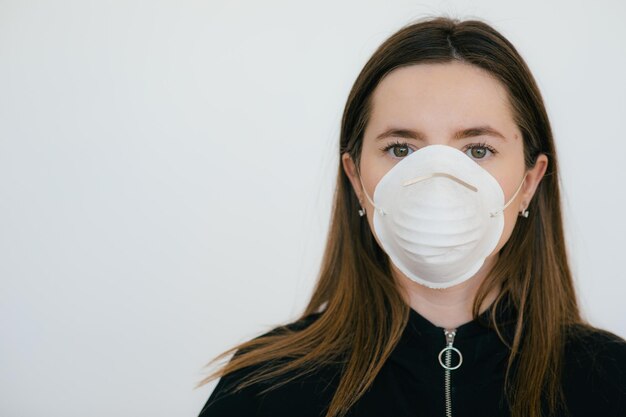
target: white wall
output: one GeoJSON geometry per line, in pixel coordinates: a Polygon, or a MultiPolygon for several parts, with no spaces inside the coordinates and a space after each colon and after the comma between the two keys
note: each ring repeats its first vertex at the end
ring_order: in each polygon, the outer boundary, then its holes
{"type": "Polygon", "coordinates": [[[622,271],[626,241],[626,169],[624,127],[626,104],[625,2],[549,2],[454,1],[444,2],[386,1],[303,2],[253,1],[4,1],[0,1],[0,335],[0,416],[196,416],[216,382],[193,391],[207,361],[229,347],[294,318],[305,305],[317,273],[329,218],[340,118],[349,89],[362,66],[380,42],[412,18],[439,13],[487,19],[517,46],[539,81],[553,125],[562,168],[568,236],[577,283],[585,313],[593,323],[626,337],[625,275],[622,271]]]}

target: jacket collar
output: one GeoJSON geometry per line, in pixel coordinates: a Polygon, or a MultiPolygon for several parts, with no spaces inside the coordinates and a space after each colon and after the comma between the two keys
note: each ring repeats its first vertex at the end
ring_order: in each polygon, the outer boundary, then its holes
{"type": "MultiPolygon", "coordinates": [[[[506,331],[511,331],[514,326],[516,319],[516,313],[511,304],[508,297],[505,297],[497,307],[493,303],[476,318],[470,321],[456,327],[456,335],[460,338],[472,337],[478,335],[489,333],[493,328],[490,322],[490,313],[495,310],[496,321],[500,326],[500,328],[506,331]]],[[[419,337],[432,337],[435,335],[441,337],[444,333],[444,327],[437,326],[431,322],[414,309],[410,307],[409,318],[405,333],[413,334],[419,337]]]]}
{"type": "MultiPolygon", "coordinates": [[[[479,386],[481,381],[504,378],[504,369],[510,350],[498,336],[495,329],[489,324],[489,314],[495,309],[496,320],[507,343],[511,345],[516,319],[516,313],[507,299],[503,299],[496,308],[493,304],[476,318],[457,327],[453,345],[463,354],[463,361],[461,366],[453,372],[455,383],[461,385],[474,385],[479,386]]],[[[438,355],[446,345],[446,339],[443,327],[437,326],[411,308],[408,322],[403,332],[401,339],[389,358],[391,362],[406,369],[421,383],[426,387],[433,384],[433,378],[443,379],[444,370],[438,359],[438,355]]]]}

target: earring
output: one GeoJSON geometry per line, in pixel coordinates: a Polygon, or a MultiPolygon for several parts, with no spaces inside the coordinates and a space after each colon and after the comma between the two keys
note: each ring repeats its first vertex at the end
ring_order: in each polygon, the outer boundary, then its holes
{"type": "Polygon", "coordinates": [[[362,203],[360,200],[359,202],[361,206],[361,209],[358,210],[358,212],[361,217],[365,215],[366,212],[364,207],[362,207],[362,203]]]}
{"type": "Polygon", "coordinates": [[[529,212],[529,210],[527,209],[522,210],[519,214],[519,216],[526,218],[528,218],[529,212]]]}

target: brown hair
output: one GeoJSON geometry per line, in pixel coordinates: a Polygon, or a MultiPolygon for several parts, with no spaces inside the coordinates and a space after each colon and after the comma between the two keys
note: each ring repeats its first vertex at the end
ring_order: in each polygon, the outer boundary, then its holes
{"type": "MultiPolygon", "coordinates": [[[[491,320],[503,342],[510,348],[505,390],[514,417],[540,417],[543,400],[551,413],[565,405],[560,384],[563,351],[568,329],[574,325],[583,329],[591,328],[580,316],[565,245],[562,221],[557,161],[551,128],[541,94],[527,65],[512,44],[490,25],[478,20],[462,20],[446,17],[429,17],[407,24],[391,36],[377,49],[361,71],[350,92],[342,117],[339,153],[348,152],[358,167],[364,131],[369,119],[372,93],[383,77],[395,68],[422,63],[444,63],[457,60],[480,67],[495,76],[507,89],[515,122],[523,135],[525,166],[531,169],[540,153],[546,154],[549,160],[546,173],[529,205],[531,216],[515,226],[496,263],[480,287],[473,304],[473,317],[477,318],[483,301],[492,288],[501,284],[501,290],[493,305],[497,306],[507,296],[518,314],[512,342],[505,340],[493,314],[491,320]]],[[[229,363],[200,382],[200,386],[216,378],[252,365],[290,358],[253,374],[240,384],[240,388],[293,371],[298,372],[271,387],[275,388],[324,364],[341,364],[341,379],[325,417],[342,416],[366,391],[397,343],[408,321],[409,307],[402,297],[392,276],[388,257],[376,242],[368,223],[356,214],[360,205],[340,162],[328,238],[317,283],[311,298],[300,319],[315,313],[323,313],[311,325],[299,331],[285,329],[240,344],[216,357],[209,364],[237,351],[229,363]]]]}

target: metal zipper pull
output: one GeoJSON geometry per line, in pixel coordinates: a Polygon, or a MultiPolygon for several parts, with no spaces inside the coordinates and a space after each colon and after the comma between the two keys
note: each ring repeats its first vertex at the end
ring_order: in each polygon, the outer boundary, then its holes
{"type": "Polygon", "coordinates": [[[463,358],[461,352],[455,347],[453,347],[454,338],[456,334],[456,329],[444,329],[444,333],[446,338],[447,345],[441,350],[438,356],[439,362],[444,369],[449,370],[453,370],[457,369],[461,366],[463,358]],[[451,352],[456,352],[459,357],[459,362],[454,366],[450,366],[451,358],[451,352]],[[442,360],[442,354],[446,353],[445,364],[442,360]]]}
{"type": "Polygon", "coordinates": [[[444,332],[446,340],[446,345],[440,352],[438,356],[439,362],[444,369],[445,399],[446,413],[446,417],[452,417],[450,383],[450,371],[457,369],[461,366],[463,358],[461,353],[457,348],[453,347],[454,339],[456,333],[456,329],[444,329],[444,332]],[[458,364],[451,366],[452,352],[456,352],[458,354],[459,358],[458,364]],[[441,358],[445,352],[445,363],[441,358]]]}

